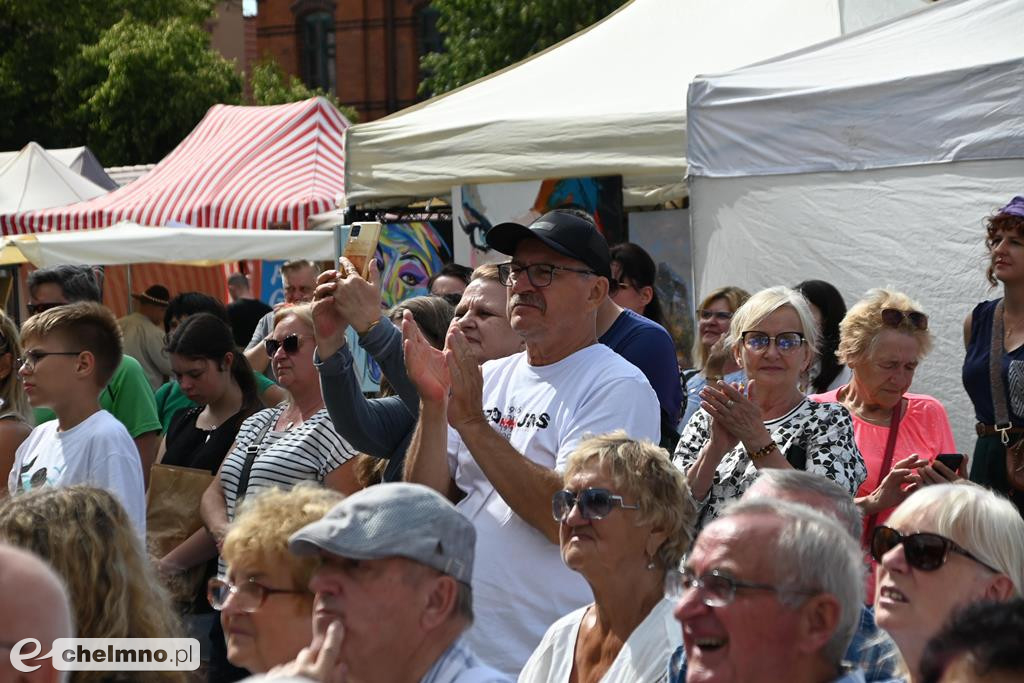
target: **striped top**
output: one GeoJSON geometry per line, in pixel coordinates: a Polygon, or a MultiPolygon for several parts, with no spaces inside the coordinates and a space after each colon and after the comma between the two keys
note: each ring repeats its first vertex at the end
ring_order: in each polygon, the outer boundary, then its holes
{"type": "MultiPolygon", "coordinates": [[[[322,409],[291,430],[281,432],[270,430],[264,436],[260,450],[251,468],[247,495],[274,486],[288,490],[301,481],[323,482],[327,475],[353,457],[357,452],[335,431],[326,409],[322,409]]],[[[220,471],[221,484],[225,499],[229,521],[234,520],[239,480],[246,458],[247,448],[267,424],[274,425],[285,408],[286,403],[276,407],[263,410],[247,418],[239,428],[234,447],[225,459],[220,471]]]]}

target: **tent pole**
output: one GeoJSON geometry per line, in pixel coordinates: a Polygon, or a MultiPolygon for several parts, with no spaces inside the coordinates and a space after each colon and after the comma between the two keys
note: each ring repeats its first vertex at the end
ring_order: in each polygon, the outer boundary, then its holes
{"type": "Polygon", "coordinates": [[[126,315],[132,314],[132,281],[131,264],[129,263],[126,267],[126,288],[127,304],[126,315]]]}

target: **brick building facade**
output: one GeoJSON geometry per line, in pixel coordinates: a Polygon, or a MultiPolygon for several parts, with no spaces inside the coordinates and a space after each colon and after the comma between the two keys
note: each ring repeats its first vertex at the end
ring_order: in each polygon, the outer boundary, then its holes
{"type": "Polygon", "coordinates": [[[419,63],[420,54],[440,48],[436,25],[436,12],[429,5],[429,0],[259,0],[256,21],[257,51],[260,56],[271,54],[286,72],[299,77],[308,85],[334,92],[342,103],[357,108],[361,121],[372,120],[406,107],[420,100],[417,91],[420,78],[419,63]]]}

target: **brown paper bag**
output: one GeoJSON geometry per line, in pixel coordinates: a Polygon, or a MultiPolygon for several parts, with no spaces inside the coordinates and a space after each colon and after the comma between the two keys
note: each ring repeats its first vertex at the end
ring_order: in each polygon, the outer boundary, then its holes
{"type": "MultiPolygon", "coordinates": [[[[156,464],[150,470],[150,484],[147,494],[147,543],[151,554],[158,558],[162,557],[201,527],[200,504],[202,495],[215,477],[207,471],[193,468],[156,464]]],[[[172,579],[167,587],[176,601],[191,602],[201,588],[205,567],[205,562],[172,579]]]]}

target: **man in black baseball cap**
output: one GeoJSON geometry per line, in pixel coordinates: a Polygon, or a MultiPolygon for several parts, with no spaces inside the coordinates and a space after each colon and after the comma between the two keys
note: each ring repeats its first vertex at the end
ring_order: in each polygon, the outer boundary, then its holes
{"type": "Polygon", "coordinates": [[[525,341],[526,351],[479,366],[460,328],[451,328],[444,354],[428,344],[409,317],[403,323],[407,366],[421,398],[420,422],[406,457],[406,480],[421,483],[460,500],[456,508],[473,522],[477,539],[473,587],[476,609],[476,622],[466,639],[483,660],[509,674],[518,673],[552,622],[593,600],[586,582],[562,563],[558,546],[560,526],[552,517],[551,498],[562,486],[560,471],[582,436],[624,429],[635,438],[659,439],[658,401],[642,372],[596,340],[597,310],[607,298],[611,270],[608,246],[590,218],[572,211],[557,210],[546,214],[528,226],[505,222],[492,228],[485,239],[492,248],[512,258],[498,266],[500,283],[508,288],[509,324],[525,341]],[[460,438],[448,439],[449,423],[460,438]]]}

